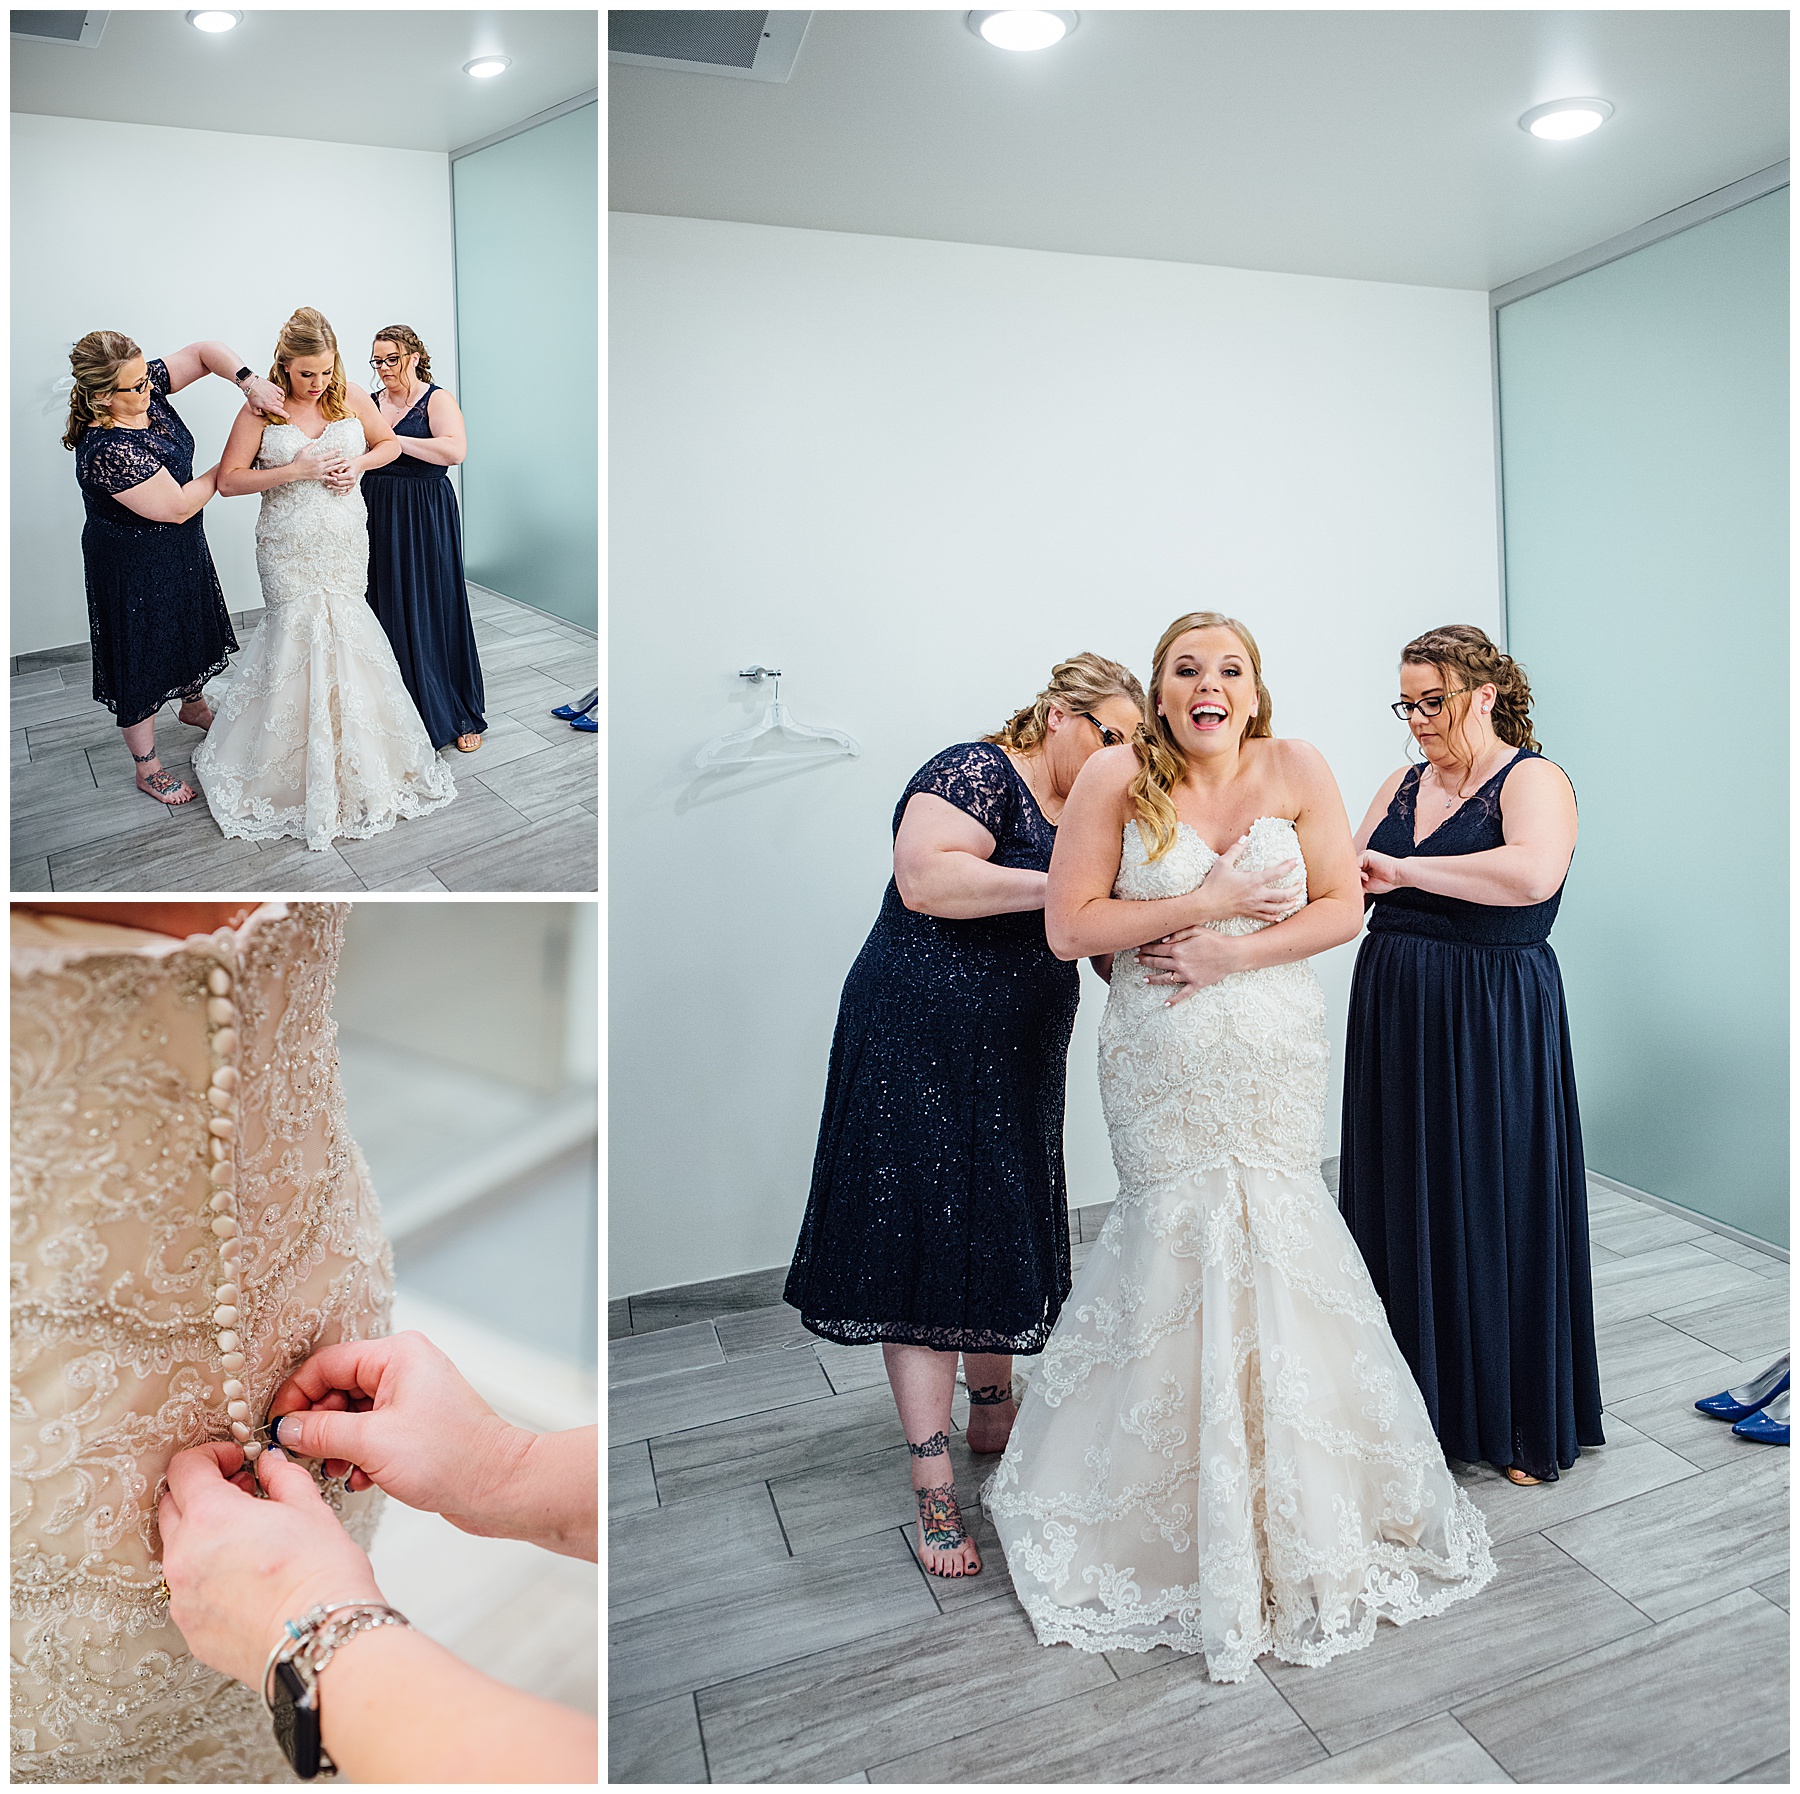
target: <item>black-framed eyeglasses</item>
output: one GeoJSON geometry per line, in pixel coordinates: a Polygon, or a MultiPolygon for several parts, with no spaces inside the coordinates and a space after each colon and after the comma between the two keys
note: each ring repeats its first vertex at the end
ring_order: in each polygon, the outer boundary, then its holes
{"type": "Polygon", "coordinates": [[[369,362],[370,366],[378,371],[398,365],[403,358],[401,354],[396,353],[386,357],[371,357],[369,362]]]}
{"type": "Polygon", "coordinates": [[[130,386],[116,387],[109,390],[114,393],[124,393],[141,394],[149,390],[151,382],[147,373],[140,381],[130,386]]]}
{"type": "Polygon", "coordinates": [[[1111,747],[1123,744],[1127,737],[1101,724],[1097,718],[1088,712],[1081,712],[1077,715],[1093,724],[1099,733],[1104,747],[1111,747]]]}
{"type": "Polygon", "coordinates": [[[1400,700],[1393,703],[1390,707],[1394,715],[1402,721],[1410,721],[1413,711],[1418,710],[1427,720],[1438,717],[1449,697],[1464,694],[1468,688],[1457,688],[1449,692],[1430,695],[1416,701],[1400,700]]]}

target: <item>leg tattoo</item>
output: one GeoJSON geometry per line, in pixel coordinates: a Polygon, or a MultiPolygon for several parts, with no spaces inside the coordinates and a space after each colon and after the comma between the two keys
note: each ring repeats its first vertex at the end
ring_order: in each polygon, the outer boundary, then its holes
{"type": "Polygon", "coordinates": [[[921,1443],[915,1444],[908,1442],[909,1453],[916,1458],[932,1457],[945,1454],[949,1443],[947,1434],[940,1430],[921,1443]]]}
{"type": "Polygon", "coordinates": [[[963,1543],[966,1536],[953,1484],[941,1487],[916,1489],[915,1494],[923,1542],[928,1549],[953,1550],[963,1543]]]}
{"type": "Polygon", "coordinates": [[[1012,1390],[1009,1386],[997,1385],[975,1386],[971,1385],[968,1389],[968,1397],[972,1406],[988,1406],[1001,1404],[1012,1399],[1012,1390]]]}

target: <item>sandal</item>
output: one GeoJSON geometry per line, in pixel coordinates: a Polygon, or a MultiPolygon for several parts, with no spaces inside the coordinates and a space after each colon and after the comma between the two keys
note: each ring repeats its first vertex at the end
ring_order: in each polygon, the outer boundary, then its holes
{"type": "Polygon", "coordinates": [[[457,737],[455,743],[458,750],[464,753],[471,753],[479,749],[482,743],[482,737],[479,733],[469,732],[457,737]]]}

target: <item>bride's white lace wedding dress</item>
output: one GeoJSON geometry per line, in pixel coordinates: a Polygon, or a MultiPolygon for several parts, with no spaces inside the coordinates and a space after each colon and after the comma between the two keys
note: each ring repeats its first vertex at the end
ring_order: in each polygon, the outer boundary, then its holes
{"type": "MultiPolygon", "coordinates": [[[[455,797],[455,779],[435,752],[404,683],[387,637],[366,599],[369,563],[366,509],[360,489],[335,494],[319,480],[297,480],[264,491],[256,531],[258,568],[266,610],[261,626],[209,695],[217,719],[193,756],[193,771],[224,834],[253,841],[300,836],[311,849],[325,850],[334,838],[366,838],[445,805],[455,797]]],[[[292,423],[266,426],[255,465],[259,468],[287,465],[310,443],[292,423]]],[[[318,439],[353,457],[365,451],[362,425],[354,416],[329,422],[318,439]]]]}
{"type": "MultiPolygon", "coordinates": [[[[1261,1653],[1312,1666],[1369,1642],[1379,1617],[1403,1624],[1480,1590],[1495,1573],[1483,1517],[1452,1478],[1375,1289],[1319,1172],[1328,1060],[1322,990],[1305,961],[1234,975],[1171,1007],[1131,952],[1116,956],[1100,1038],[1100,1084],[1121,1189],[1030,1380],[1006,1453],[984,1492],[1018,1594],[1041,1640],[1093,1650],[1172,1648],[1203,1655],[1214,1680],[1241,1681],[1261,1653]]],[[[1217,856],[1187,824],[1163,859],[1149,863],[1136,824],[1127,824],[1115,896],[1148,900],[1193,890],[1217,856]]],[[[1260,818],[1239,864],[1253,871],[1301,854],[1291,821],[1260,818]]],[[[1239,917],[1216,927],[1239,934],[1265,925],[1239,917]]],[[[1304,867],[1291,876],[1303,901],[1304,867]]]]}
{"type": "MultiPolygon", "coordinates": [[[[266,904],[238,930],[181,940],[64,917],[14,910],[12,1017],[12,1642],[13,1781],[291,1781],[259,1695],[190,1656],[162,1597],[154,1496],[175,1451],[230,1435],[211,1294],[222,1274],[208,1206],[208,974],[226,969],[238,1008],[237,1187],[242,1246],[238,1330],[252,1419],[262,1421],[274,1389],[319,1345],[388,1332],[392,1265],[364,1162],[345,1124],[330,1006],[344,906],[266,904]]],[[[326,1494],[361,1544],[373,1537],[380,1493],[344,1494],[332,1483],[326,1494]]]]}

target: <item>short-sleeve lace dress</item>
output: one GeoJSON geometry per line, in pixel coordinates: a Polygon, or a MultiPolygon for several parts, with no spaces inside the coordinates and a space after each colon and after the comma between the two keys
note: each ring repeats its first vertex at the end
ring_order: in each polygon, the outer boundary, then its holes
{"type": "MultiPolygon", "coordinates": [[[[986,1353],[1037,1353],[1049,1336],[1071,1282],[1062,1140],[1067,1052],[1079,995],[1078,970],[1049,952],[1041,910],[971,919],[944,919],[908,910],[890,879],[877,921],[844,984],[833,1044],[809,1200],[784,1296],[811,1331],[841,1343],[884,1341],[986,1353]]],[[[1047,871],[1056,834],[1001,748],[979,741],[946,749],[913,776],[893,813],[894,833],[913,794],[930,792],[973,817],[996,839],[993,865],[1047,871]]]]}
{"type": "MultiPolygon", "coordinates": [[[[176,1451],[230,1435],[212,1301],[222,1266],[209,1210],[209,973],[223,967],[234,981],[239,1079],[235,1117],[241,1261],[238,1333],[251,1416],[260,1423],[275,1389],[317,1346],[388,1331],[392,1264],[364,1163],[346,1125],[329,1012],[344,906],[265,904],[238,930],[180,940],[56,916],[14,911],[12,1014],[12,1779],[16,1781],[283,1781],[292,1779],[258,1695],[190,1656],[162,1598],[154,1498],[176,1451]]],[[[380,1493],[344,1494],[332,1483],[326,1493],[359,1543],[372,1538],[380,1493]]]]}
{"type": "Polygon", "coordinates": [[[164,702],[198,692],[204,683],[224,669],[238,645],[204,533],[202,512],[180,524],[159,523],[139,516],[113,497],[166,469],[179,485],[193,478],[194,438],[167,400],[170,376],[162,359],[146,363],[153,393],[145,429],[90,426],[76,444],[76,472],[87,514],[82,539],[93,662],[93,695],[126,727],[154,715],[164,702]]]}

